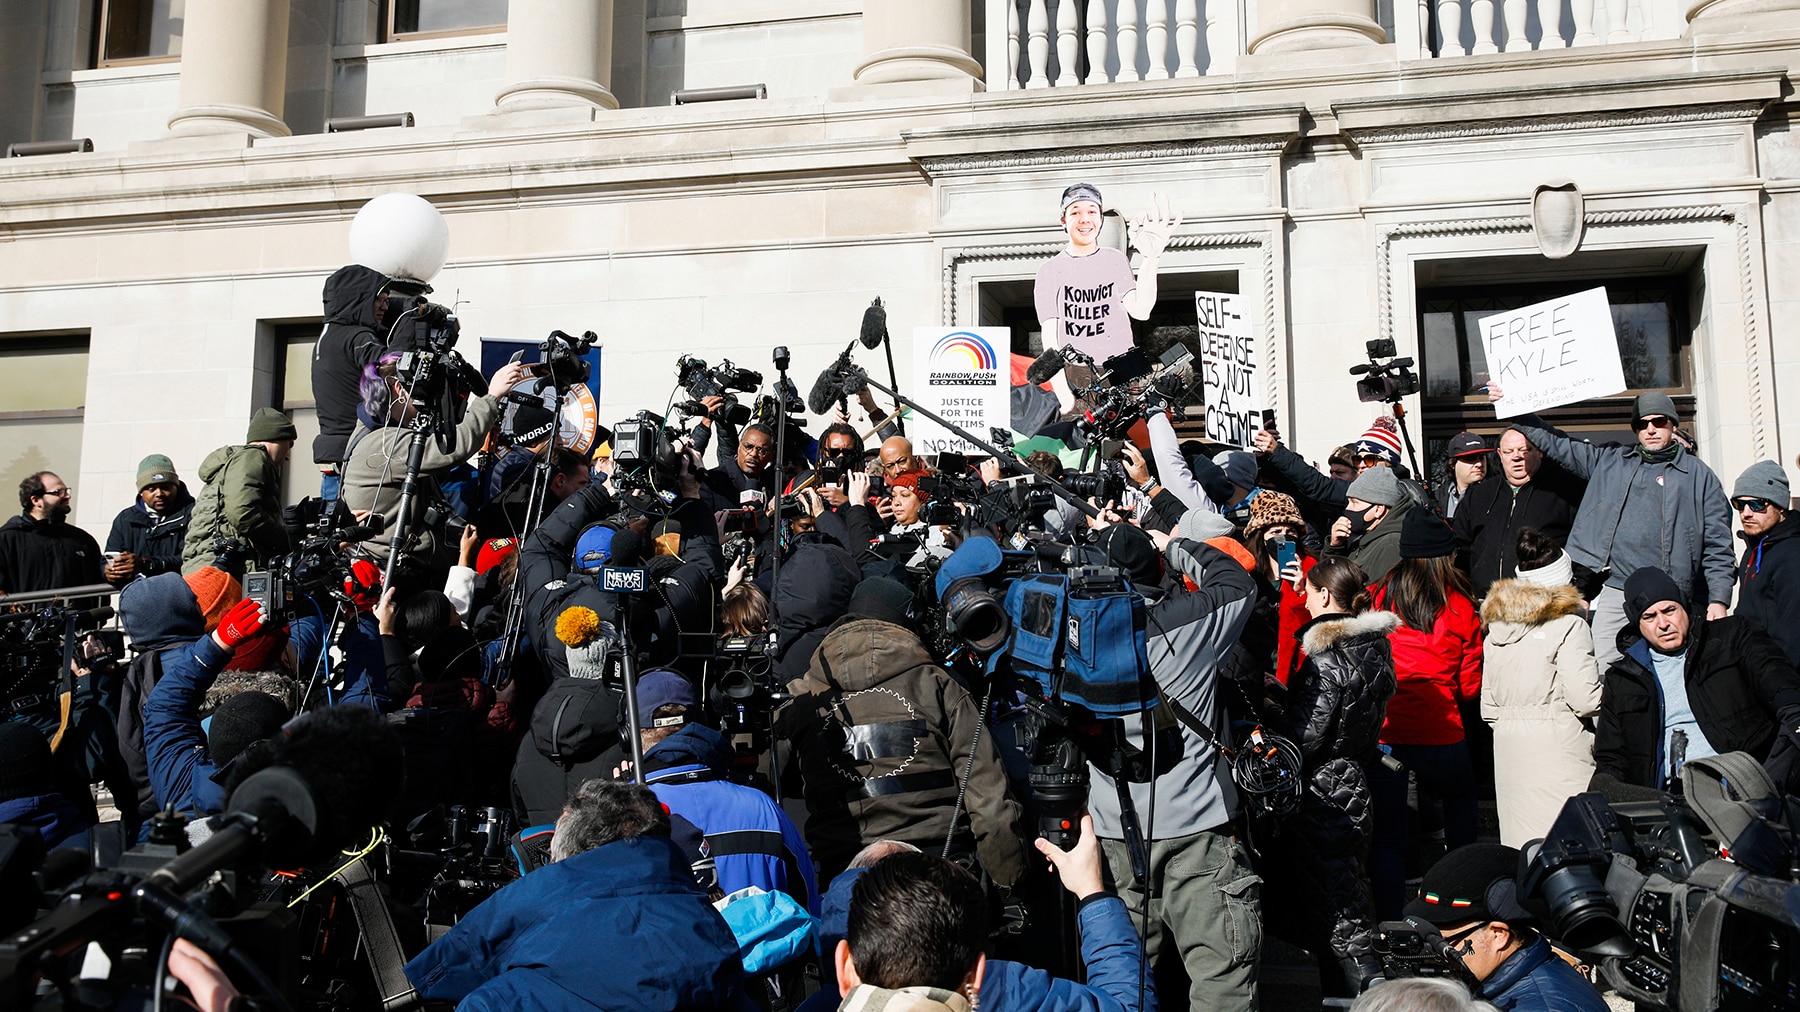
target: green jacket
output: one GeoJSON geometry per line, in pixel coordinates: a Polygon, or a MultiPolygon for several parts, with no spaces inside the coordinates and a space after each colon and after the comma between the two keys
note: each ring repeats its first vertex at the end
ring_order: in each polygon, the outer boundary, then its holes
{"type": "MultiPolygon", "coordinates": [[[[359,547],[379,563],[386,564],[399,521],[399,506],[411,439],[410,429],[396,425],[368,431],[359,426],[351,438],[351,449],[344,470],[340,497],[353,510],[382,514],[384,527],[359,547]]],[[[469,397],[463,418],[454,430],[454,443],[447,453],[434,438],[428,435],[422,460],[420,480],[410,519],[409,545],[403,547],[402,560],[426,567],[442,560],[446,566],[455,559],[436,560],[442,548],[440,532],[424,523],[426,510],[443,497],[437,479],[475,454],[501,413],[498,400],[489,396],[469,397]]]]}
{"type": "Polygon", "coordinates": [[[288,552],[288,543],[282,516],[280,470],[267,453],[260,446],[236,445],[217,448],[203,461],[198,476],[206,483],[194,505],[183,553],[182,570],[184,575],[212,564],[216,555],[215,541],[219,538],[235,538],[254,561],[265,563],[288,552]]]}

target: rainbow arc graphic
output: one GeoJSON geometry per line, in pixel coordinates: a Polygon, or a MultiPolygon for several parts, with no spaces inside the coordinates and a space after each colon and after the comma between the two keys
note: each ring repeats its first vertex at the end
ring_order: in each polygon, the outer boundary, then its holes
{"type": "Polygon", "coordinates": [[[948,371],[977,370],[991,370],[996,367],[997,357],[991,345],[979,335],[969,332],[954,332],[939,339],[930,353],[930,362],[933,369],[948,371]]]}

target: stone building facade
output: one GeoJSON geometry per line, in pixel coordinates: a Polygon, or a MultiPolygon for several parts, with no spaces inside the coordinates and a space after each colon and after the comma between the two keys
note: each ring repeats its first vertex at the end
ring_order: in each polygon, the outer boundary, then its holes
{"type": "MultiPolygon", "coordinates": [[[[400,190],[428,197],[448,218],[452,246],[434,298],[458,309],[466,341],[593,329],[605,340],[602,421],[665,405],[682,351],[767,370],[770,347],[788,345],[801,389],[855,334],[864,306],[883,297],[902,362],[915,325],[1009,325],[1017,352],[1032,348],[1031,277],[1060,243],[1057,195],[1070,181],[1090,180],[1128,217],[1161,192],[1187,219],[1162,259],[1158,327],[1192,325],[1192,290],[1238,291],[1253,309],[1272,404],[1290,442],[1315,459],[1363,430],[1379,406],[1357,403],[1349,370],[1383,336],[1420,361],[1425,390],[1408,401],[1415,439],[1437,440],[1466,426],[1493,432],[1474,320],[1578,287],[1607,287],[1633,387],[1671,390],[1707,459],[1723,474],[1800,450],[1800,150],[1792,74],[1800,55],[1800,4],[1785,0],[1081,0],[148,0],[58,0],[0,6],[0,143],[18,144],[0,167],[0,464],[7,482],[45,467],[78,485],[76,519],[96,530],[129,499],[137,460],[166,452],[189,477],[210,448],[236,439],[257,405],[307,412],[306,363],[326,275],[346,261],[349,219],[369,197],[400,190]]],[[[1557,414],[1565,424],[1602,433],[1623,428],[1622,398],[1557,414]]]]}

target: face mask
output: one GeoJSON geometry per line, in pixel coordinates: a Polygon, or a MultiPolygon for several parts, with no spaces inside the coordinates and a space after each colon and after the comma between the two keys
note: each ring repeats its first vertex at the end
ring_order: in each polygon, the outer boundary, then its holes
{"type": "Polygon", "coordinates": [[[1372,511],[1372,507],[1360,514],[1347,511],[1343,514],[1350,522],[1350,537],[1354,539],[1359,538],[1370,529],[1371,524],[1367,517],[1368,512],[1372,511]]]}

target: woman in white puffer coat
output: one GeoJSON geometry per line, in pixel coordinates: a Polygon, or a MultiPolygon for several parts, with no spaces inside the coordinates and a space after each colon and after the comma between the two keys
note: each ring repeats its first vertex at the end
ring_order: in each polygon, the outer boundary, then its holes
{"type": "Polygon", "coordinates": [[[1496,786],[1502,844],[1516,848],[1545,834],[1569,798],[1586,790],[1594,771],[1592,717],[1600,710],[1601,682],[1583,599],[1571,582],[1571,560],[1550,537],[1530,528],[1522,528],[1517,541],[1518,577],[1493,583],[1480,609],[1485,631],[1481,713],[1493,731],[1496,786]]]}

